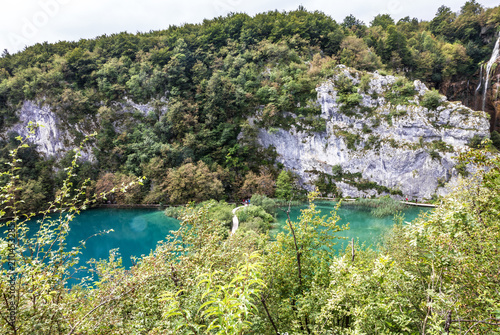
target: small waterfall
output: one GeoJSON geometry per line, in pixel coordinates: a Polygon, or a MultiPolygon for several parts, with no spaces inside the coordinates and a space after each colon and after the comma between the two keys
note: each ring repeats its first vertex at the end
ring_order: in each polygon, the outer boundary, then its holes
{"type": "Polygon", "coordinates": [[[482,77],[483,65],[485,64],[481,64],[480,69],[479,82],[477,87],[475,91],[476,93],[479,92],[481,85],[482,81],[482,77]]]}
{"type": "Polygon", "coordinates": [[[499,32],[499,37],[498,37],[494,47],[492,55],[486,66],[486,78],[484,86],[483,94],[482,109],[484,112],[486,103],[486,98],[489,81],[490,71],[492,66],[495,62],[499,55],[500,34],[499,32]]]}

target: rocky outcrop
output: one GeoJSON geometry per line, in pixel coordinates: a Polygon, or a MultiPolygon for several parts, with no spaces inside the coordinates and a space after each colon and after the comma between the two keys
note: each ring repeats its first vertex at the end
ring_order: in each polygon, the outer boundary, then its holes
{"type": "Polygon", "coordinates": [[[344,196],[357,197],[391,193],[415,199],[431,198],[435,194],[447,194],[444,184],[458,176],[455,157],[458,152],[466,149],[466,145],[474,136],[489,137],[489,123],[485,113],[474,111],[457,102],[448,102],[443,96],[439,106],[433,110],[419,105],[428,90],[421,82],[406,83],[406,91],[413,89],[414,95],[402,104],[391,103],[390,99],[398,96],[394,92],[403,85],[402,80],[392,76],[383,76],[377,73],[365,74],[340,66],[337,76],[317,87],[318,96],[317,100],[321,107],[321,117],[326,121],[326,131],[314,133],[305,131],[297,131],[294,126],[289,132],[282,129],[268,131],[260,128],[258,139],[264,147],[274,146],[279,156],[279,161],[298,175],[301,181],[310,188],[317,175],[321,173],[332,175],[338,188],[344,196]],[[335,82],[342,76],[349,79],[359,95],[359,105],[346,109],[335,82]],[[359,87],[362,75],[365,79],[364,90],[359,87]],[[343,171],[342,176],[338,175],[339,170],[343,171]]]}
{"type": "Polygon", "coordinates": [[[29,134],[29,124],[35,125],[34,134],[30,135],[30,142],[36,145],[38,151],[48,156],[60,156],[60,154],[66,151],[65,141],[64,139],[66,134],[60,130],[58,126],[59,122],[58,118],[51,110],[49,106],[43,106],[31,101],[25,101],[21,109],[18,114],[19,120],[17,124],[10,128],[8,132],[14,132],[26,138],[29,134]]]}
{"type": "MultiPolygon", "coordinates": [[[[57,115],[50,106],[41,102],[29,101],[25,101],[22,107],[17,114],[19,120],[16,124],[5,131],[2,135],[5,139],[11,133],[15,133],[23,137],[29,137],[29,143],[36,146],[37,151],[47,157],[61,158],[68,151],[79,147],[78,140],[93,133],[99,129],[101,120],[100,115],[93,117],[89,117],[82,121],[76,124],[70,124],[57,115]],[[30,128],[30,123],[35,126],[33,134],[29,134],[30,128]]],[[[159,110],[160,115],[166,111],[166,100],[162,99],[150,104],[138,104],[127,98],[122,102],[116,102],[112,104],[112,109],[116,116],[113,125],[116,131],[120,131],[125,128],[125,123],[142,116],[146,115],[151,111],[155,109],[159,110]]],[[[92,144],[87,144],[81,152],[82,159],[88,161],[93,161],[92,144]]]]}

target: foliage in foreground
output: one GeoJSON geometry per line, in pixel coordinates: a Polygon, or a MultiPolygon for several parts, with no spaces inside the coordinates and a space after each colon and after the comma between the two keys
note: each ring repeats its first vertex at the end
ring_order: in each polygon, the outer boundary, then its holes
{"type": "MultiPolygon", "coordinates": [[[[0,324],[5,334],[127,334],[134,333],[157,334],[268,334],[275,333],[304,334],[415,334],[493,334],[500,330],[500,298],[498,294],[500,263],[498,248],[500,244],[500,157],[488,157],[487,151],[476,151],[462,156],[463,161],[487,167],[463,182],[435,211],[407,225],[400,216],[386,243],[377,250],[364,250],[355,245],[340,253],[334,252],[336,233],[343,229],[336,224],[339,218],[334,212],[328,220],[318,216],[313,203],[304,211],[297,222],[288,222],[275,241],[251,231],[240,231],[230,236],[224,222],[211,216],[210,207],[219,203],[208,203],[183,215],[180,229],[129,270],[124,269],[116,251],[110,251],[110,259],[91,262],[91,267],[97,276],[96,282],[82,282],[70,288],[67,284],[79,250],[66,248],[65,241],[71,216],[77,212],[79,197],[65,197],[69,184],[60,193],[65,206],[58,209],[63,214],[71,204],[69,216],[60,216],[63,220],[47,220],[32,239],[17,216],[7,224],[18,223],[15,246],[4,241],[1,254],[2,262],[0,324]],[[15,250],[15,272],[8,270],[9,250],[15,250]],[[8,283],[14,274],[16,281],[12,292],[8,283]],[[15,320],[10,317],[9,311],[14,311],[15,320]]],[[[8,211],[16,212],[15,187],[17,170],[14,159],[11,171],[2,175],[13,182],[2,185],[2,216],[8,211]]]]}

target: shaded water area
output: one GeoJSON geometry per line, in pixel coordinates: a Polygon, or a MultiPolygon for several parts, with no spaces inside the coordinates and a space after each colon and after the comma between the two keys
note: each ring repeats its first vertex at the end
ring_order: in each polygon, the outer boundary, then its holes
{"type": "MultiPolygon", "coordinates": [[[[375,217],[370,214],[370,208],[358,207],[347,204],[342,205],[338,210],[338,214],[341,219],[336,224],[341,226],[349,223],[349,230],[338,232],[337,235],[349,238],[341,241],[339,238],[337,246],[338,250],[344,249],[353,237],[361,243],[364,243],[366,247],[375,246],[380,242],[386,233],[391,229],[394,224],[392,215],[387,216],[380,218],[375,217]]],[[[422,212],[428,212],[433,209],[420,207],[411,207],[403,210],[404,221],[413,221],[422,212]]],[[[337,202],[320,201],[322,202],[315,202],[316,209],[320,211],[321,216],[325,215],[330,216],[331,211],[335,209],[337,202]]],[[[283,227],[286,223],[287,216],[285,212],[279,210],[277,214],[278,226],[273,232],[276,233],[283,231],[283,227]]],[[[309,207],[307,205],[291,207],[290,216],[292,221],[297,221],[301,213],[300,210],[309,207]]]]}

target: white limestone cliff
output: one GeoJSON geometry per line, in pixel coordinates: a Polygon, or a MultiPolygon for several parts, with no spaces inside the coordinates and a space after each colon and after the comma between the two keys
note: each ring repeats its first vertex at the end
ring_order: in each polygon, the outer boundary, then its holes
{"type": "MultiPolygon", "coordinates": [[[[360,190],[356,186],[361,181],[375,182],[412,199],[430,199],[433,194],[444,194],[448,192],[443,184],[455,180],[458,175],[455,156],[459,152],[467,149],[467,144],[474,136],[489,137],[489,123],[486,113],[474,111],[456,102],[448,102],[443,96],[442,103],[435,111],[429,110],[419,104],[427,89],[420,81],[412,83],[417,93],[409,104],[393,106],[383,96],[384,92],[391,89],[397,78],[374,73],[370,75],[369,89],[365,92],[358,90],[362,100],[354,116],[341,111],[334,79],[320,85],[317,89],[317,100],[321,107],[321,116],[326,122],[326,132],[317,132],[297,131],[295,127],[288,131],[281,129],[269,131],[259,129],[258,141],[265,147],[274,146],[279,156],[278,160],[288,169],[296,173],[305,186],[312,189],[312,182],[320,172],[332,175],[333,166],[341,165],[343,172],[361,173],[362,177],[354,180],[337,180],[336,185],[342,192],[343,196],[356,197],[380,194],[376,189],[360,190]],[[374,110],[370,116],[362,115],[363,106],[374,110]],[[444,145],[446,150],[435,149],[434,144],[444,145]],[[351,136],[351,143],[347,140],[346,135],[351,136]],[[352,137],[357,139],[352,144],[352,137]]],[[[338,73],[351,79],[354,84],[359,84],[361,73],[341,66],[338,73]]]]}
{"type": "MultiPolygon", "coordinates": [[[[76,124],[69,124],[60,118],[49,105],[33,101],[25,101],[17,114],[19,121],[14,125],[7,129],[1,136],[5,139],[11,133],[15,133],[25,138],[29,136],[29,143],[36,146],[37,151],[47,157],[52,157],[61,158],[65,153],[78,147],[75,142],[76,135],[77,133],[79,138],[90,135],[99,129],[100,120],[100,116],[93,118],[88,118],[76,124]],[[29,126],[30,122],[34,127],[34,134],[29,134],[29,126]]],[[[127,98],[122,102],[115,102],[113,107],[119,115],[132,115],[136,113],[142,115],[146,115],[155,108],[150,104],[138,104],[127,98]]],[[[87,144],[81,153],[83,160],[92,161],[95,159],[92,151],[92,144],[87,144]]],[[[123,127],[122,122],[132,118],[119,118],[114,124],[115,130],[120,131],[123,127]]],[[[166,113],[166,99],[161,99],[156,103],[161,105],[160,109],[160,113],[166,113]]]]}

